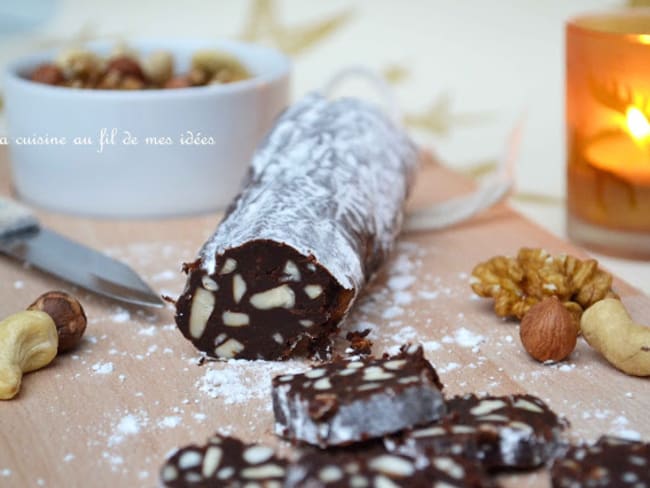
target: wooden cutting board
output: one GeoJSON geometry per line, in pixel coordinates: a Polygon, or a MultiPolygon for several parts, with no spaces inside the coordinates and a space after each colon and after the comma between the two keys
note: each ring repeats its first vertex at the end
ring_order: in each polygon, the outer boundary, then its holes
{"type": "MultiPolygon", "coordinates": [[[[82,346],[72,354],[62,355],[48,368],[25,376],[21,394],[15,400],[0,402],[0,486],[104,487],[127,486],[157,486],[159,468],[170,450],[191,442],[201,443],[215,430],[246,439],[288,446],[273,437],[269,392],[271,376],[306,368],[304,363],[241,362],[197,364],[199,355],[175,328],[172,310],[154,311],[122,306],[92,295],[0,256],[0,318],[25,308],[38,295],[50,289],[65,289],[77,295],[85,305],[90,324],[82,346]]],[[[650,382],[623,375],[608,365],[581,340],[568,361],[548,367],[531,360],[520,345],[517,324],[495,318],[489,301],[475,298],[466,282],[474,264],[497,254],[513,254],[522,246],[543,247],[553,253],[583,254],[579,249],[554,237],[502,204],[477,218],[447,231],[403,235],[395,256],[360,301],[345,328],[371,328],[377,354],[406,342],[420,341],[439,372],[448,395],[470,392],[506,393],[527,392],[540,396],[571,422],[571,438],[592,440],[604,433],[650,438],[650,382]]],[[[158,291],[176,298],[184,284],[180,263],[191,260],[218,222],[218,214],[182,219],[131,221],[102,220],[56,215],[39,210],[38,215],[47,226],[129,263],[158,291]]],[[[432,163],[424,167],[411,205],[417,206],[463,192],[471,186],[466,180],[432,163]]],[[[615,287],[635,317],[650,322],[650,299],[617,279],[615,287]]],[[[541,470],[530,474],[501,477],[507,487],[548,487],[548,474],[541,470]]],[[[0,147],[0,194],[10,194],[6,151],[0,147]]]]}

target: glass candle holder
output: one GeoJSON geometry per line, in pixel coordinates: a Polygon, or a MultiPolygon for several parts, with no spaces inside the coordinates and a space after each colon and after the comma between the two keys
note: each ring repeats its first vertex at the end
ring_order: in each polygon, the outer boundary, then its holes
{"type": "Polygon", "coordinates": [[[629,9],[624,11],[581,16],[568,22],[566,28],[566,126],[567,148],[567,229],[569,237],[582,244],[607,253],[635,257],[650,258],[650,9],[629,9]]]}

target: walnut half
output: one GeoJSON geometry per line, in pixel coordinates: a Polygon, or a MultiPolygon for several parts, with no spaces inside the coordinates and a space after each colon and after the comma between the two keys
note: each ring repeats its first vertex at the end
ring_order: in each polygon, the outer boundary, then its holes
{"type": "Polygon", "coordinates": [[[531,307],[545,298],[554,296],[559,299],[574,317],[579,318],[583,310],[602,299],[617,296],[612,290],[612,276],[598,267],[598,261],[591,259],[583,260],[567,255],[552,256],[547,251],[537,248],[521,248],[516,257],[497,256],[478,264],[471,273],[470,285],[478,296],[495,298],[494,310],[497,316],[522,318],[531,307]]]}

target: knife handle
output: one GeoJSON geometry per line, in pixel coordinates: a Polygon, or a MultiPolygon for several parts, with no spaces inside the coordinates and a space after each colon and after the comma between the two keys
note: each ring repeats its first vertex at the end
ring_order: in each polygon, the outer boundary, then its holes
{"type": "Polygon", "coordinates": [[[28,208],[11,200],[0,196],[0,238],[2,238],[34,228],[38,227],[38,221],[28,208]]]}

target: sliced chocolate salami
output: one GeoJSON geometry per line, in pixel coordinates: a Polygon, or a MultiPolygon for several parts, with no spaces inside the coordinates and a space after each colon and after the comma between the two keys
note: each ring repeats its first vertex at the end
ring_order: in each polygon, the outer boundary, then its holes
{"type": "Polygon", "coordinates": [[[423,464],[412,458],[375,449],[368,450],[354,449],[334,449],[326,451],[313,450],[302,456],[289,466],[286,482],[286,488],[372,488],[415,487],[476,488],[497,486],[485,473],[480,466],[463,457],[453,456],[438,456],[423,464]]]}
{"type": "Polygon", "coordinates": [[[601,438],[592,446],[571,446],[562,457],[556,459],[551,469],[552,487],[557,488],[597,488],[601,487],[634,488],[650,488],[650,443],[637,442],[613,437],[606,436],[601,438]]]}
{"type": "Polygon", "coordinates": [[[161,483],[166,487],[173,488],[191,487],[196,488],[211,488],[217,486],[224,488],[257,487],[268,488],[282,488],[284,484],[287,461],[278,458],[270,447],[257,444],[246,444],[235,438],[218,435],[213,435],[204,446],[191,445],[180,449],[166,461],[160,472],[161,483]]]}
{"type": "Polygon", "coordinates": [[[410,427],[439,419],[445,412],[444,400],[441,392],[442,386],[433,367],[423,356],[422,348],[417,346],[407,346],[397,356],[378,358],[341,359],[321,365],[302,374],[285,375],[274,378],[272,390],[276,434],[290,439],[324,447],[342,445],[383,436],[410,427]]]}
{"type": "Polygon", "coordinates": [[[562,420],[540,399],[531,395],[490,396],[480,397],[468,395],[447,400],[448,414],[439,422],[423,427],[411,430],[397,436],[386,438],[385,443],[389,450],[413,456],[432,456],[445,454],[462,455],[479,462],[489,470],[506,468],[525,469],[536,467],[549,460],[558,450],[562,443],[562,435],[567,423],[562,420]]]}
{"type": "Polygon", "coordinates": [[[181,332],[201,351],[219,358],[282,359],[301,354],[324,358],[329,354],[330,340],[366,282],[388,257],[401,227],[404,206],[417,165],[417,150],[408,137],[377,109],[357,99],[328,100],[311,94],[283,114],[254,157],[247,182],[213,235],[204,245],[196,262],[185,266],[189,275],[185,289],[177,302],[176,321],[181,332]]]}

